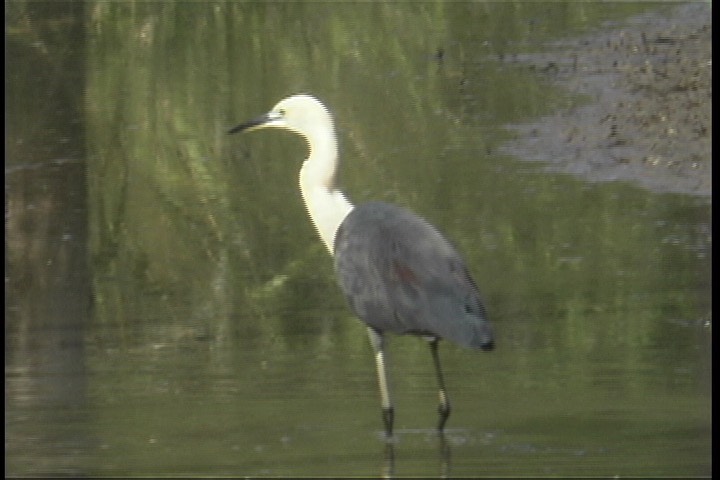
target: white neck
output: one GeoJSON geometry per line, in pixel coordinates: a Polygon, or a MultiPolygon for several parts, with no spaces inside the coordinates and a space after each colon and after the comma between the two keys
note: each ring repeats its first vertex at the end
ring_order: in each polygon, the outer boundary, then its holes
{"type": "Polygon", "coordinates": [[[337,145],[334,135],[328,135],[315,135],[313,139],[308,138],[308,142],[311,147],[310,154],[303,164],[300,173],[299,180],[302,197],[309,215],[319,235],[332,255],[334,252],[334,243],[335,235],[341,223],[354,207],[347,199],[342,192],[335,188],[335,173],[337,162],[337,145]]]}

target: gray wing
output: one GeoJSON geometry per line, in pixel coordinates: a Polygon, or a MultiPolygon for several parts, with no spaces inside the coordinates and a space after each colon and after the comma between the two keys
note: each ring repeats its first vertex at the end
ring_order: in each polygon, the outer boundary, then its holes
{"type": "Polygon", "coordinates": [[[339,283],[352,309],[359,318],[377,330],[433,336],[451,340],[466,347],[492,349],[493,335],[475,284],[464,262],[453,246],[428,222],[405,209],[380,202],[371,202],[355,207],[339,227],[335,241],[335,265],[339,283]]]}

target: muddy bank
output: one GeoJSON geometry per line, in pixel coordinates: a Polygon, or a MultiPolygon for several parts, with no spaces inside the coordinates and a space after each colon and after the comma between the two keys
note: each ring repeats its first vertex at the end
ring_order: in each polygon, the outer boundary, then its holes
{"type": "Polygon", "coordinates": [[[591,181],[625,180],[634,182],[654,191],[681,193],[710,197],[712,184],[711,177],[712,99],[711,4],[693,3],[635,17],[619,24],[606,24],[599,33],[553,43],[545,53],[518,56],[511,61],[522,63],[572,92],[589,96],[591,102],[540,119],[534,123],[508,126],[518,137],[502,146],[502,152],[524,159],[547,162],[550,169],[579,175],[591,181]]]}

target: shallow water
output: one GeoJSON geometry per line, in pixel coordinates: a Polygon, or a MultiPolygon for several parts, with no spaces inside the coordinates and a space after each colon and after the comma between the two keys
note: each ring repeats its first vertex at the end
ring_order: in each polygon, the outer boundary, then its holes
{"type": "Polygon", "coordinates": [[[570,35],[653,6],[647,4],[461,3],[284,4],[11,2],[8,7],[7,149],[6,162],[6,475],[245,475],[250,476],[417,475],[709,475],[711,471],[711,233],[708,201],[683,195],[655,194],[626,183],[590,184],[494,153],[508,134],[499,127],[573,102],[523,69],[498,60],[561,34],[570,35]],[[478,354],[444,342],[440,350],[453,409],[444,440],[435,435],[437,390],[426,342],[410,337],[391,337],[389,358],[397,431],[393,444],[383,442],[373,360],[363,325],[351,316],[334,282],[331,262],[305,216],[295,181],[305,146],[291,134],[271,130],[228,138],[226,128],[268,110],[281,96],[307,90],[324,99],[336,115],[343,163],[339,179],[353,202],[380,199],[405,205],[436,223],[463,251],[480,286],[498,337],[496,351],[478,354]]]}

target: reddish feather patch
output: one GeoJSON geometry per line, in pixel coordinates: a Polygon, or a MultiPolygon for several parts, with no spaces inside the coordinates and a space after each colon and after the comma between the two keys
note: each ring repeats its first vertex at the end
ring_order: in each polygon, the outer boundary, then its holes
{"type": "Polygon", "coordinates": [[[416,284],[417,282],[417,278],[413,270],[405,265],[396,261],[392,263],[395,275],[401,282],[416,284]]]}

